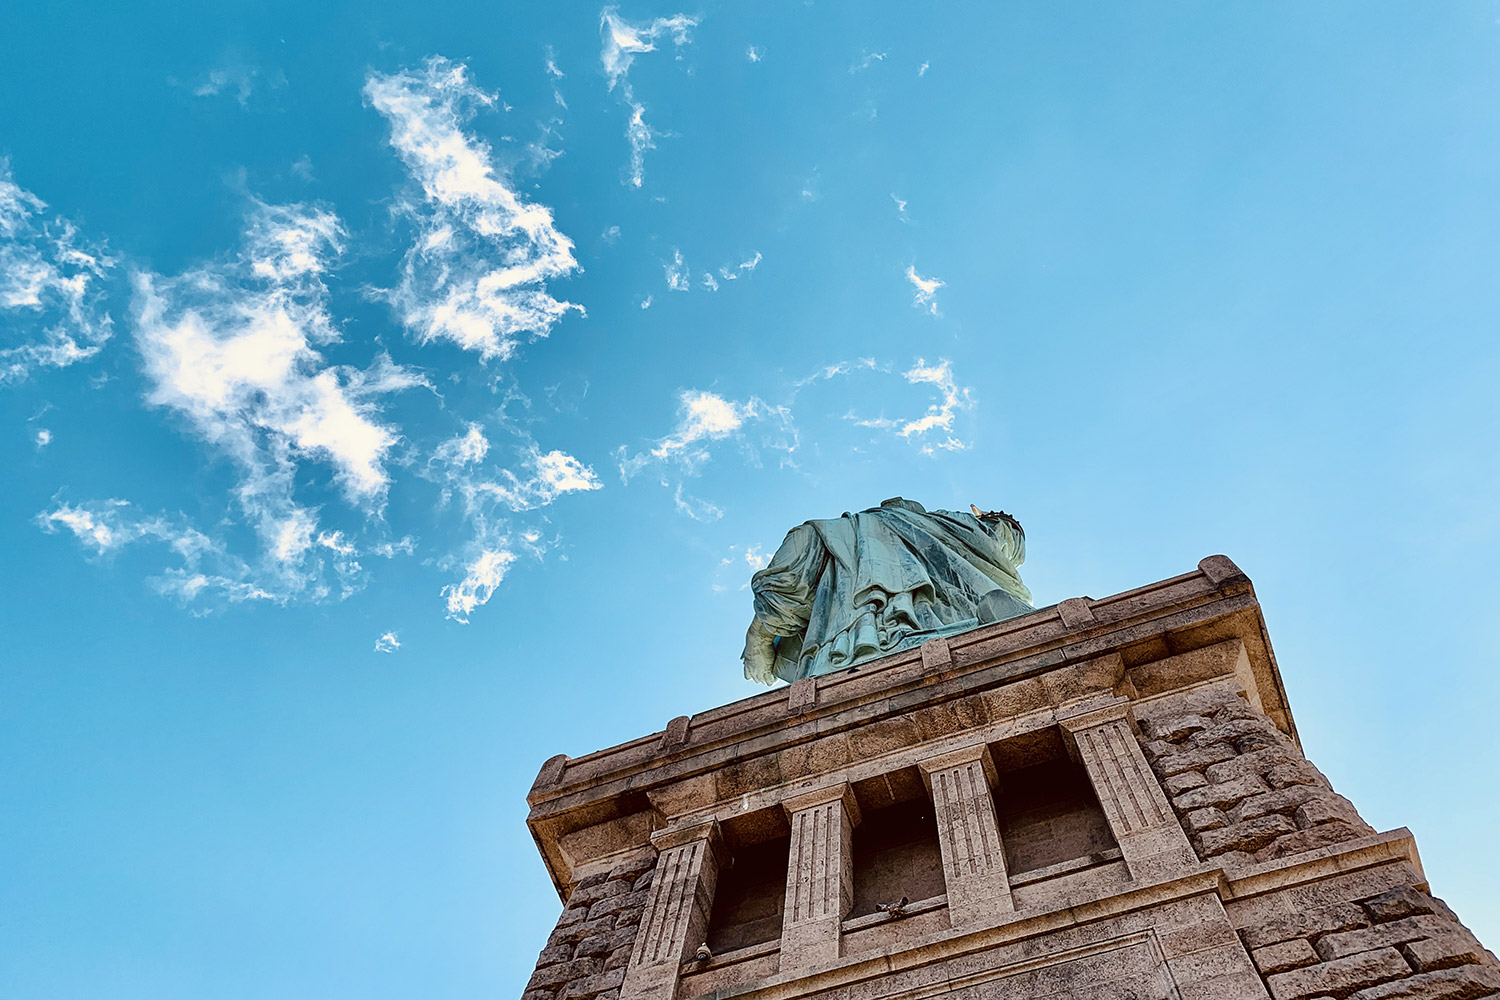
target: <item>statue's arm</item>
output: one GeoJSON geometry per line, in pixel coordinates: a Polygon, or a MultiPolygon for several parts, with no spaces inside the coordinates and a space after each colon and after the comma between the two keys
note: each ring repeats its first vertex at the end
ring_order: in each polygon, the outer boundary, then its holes
{"type": "Polygon", "coordinates": [[[802,635],[811,617],[817,586],[826,558],[826,552],[816,532],[810,525],[805,524],[789,532],[767,566],[752,576],[751,583],[755,613],[747,633],[743,657],[746,678],[768,684],[775,683],[776,638],[802,635]]]}

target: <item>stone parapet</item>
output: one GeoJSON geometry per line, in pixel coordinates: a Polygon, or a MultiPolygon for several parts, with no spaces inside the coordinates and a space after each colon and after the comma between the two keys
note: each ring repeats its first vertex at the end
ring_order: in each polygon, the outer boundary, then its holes
{"type": "Polygon", "coordinates": [[[1475,1000],[1500,991],[1500,966],[1430,891],[1408,832],[1376,833],[1303,755],[1251,582],[1226,557],[1210,557],[1186,575],[1103,600],[1077,599],[669,723],[663,732],[582,757],[548,759],[531,791],[529,824],[565,906],[523,1000],[789,1000],[820,995],[876,1000],[964,993],[989,1000],[1075,996],[1282,1000],[1475,1000]]]}

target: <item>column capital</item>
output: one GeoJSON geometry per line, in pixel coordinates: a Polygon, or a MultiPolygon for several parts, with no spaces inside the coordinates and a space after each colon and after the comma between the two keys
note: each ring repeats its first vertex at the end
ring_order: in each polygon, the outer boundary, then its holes
{"type": "Polygon", "coordinates": [[[861,812],[850,784],[847,781],[797,794],[783,800],[782,805],[789,818],[802,811],[837,801],[842,801],[845,814],[848,816],[851,826],[857,826],[861,819],[861,812]]]}
{"type": "Polygon", "coordinates": [[[978,744],[973,746],[946,752],[918,761],[917,765],[930,794],[932,783],[932,773],[940,771],[944,771],[974,763],[979,763],[989,787],[994,788],[998,781],[998,774],[988,744],[978,744]]]}
{"type": "Polygon", "coordinates": [[[1104,724],[1121,721],[1129,721],[1131,717],[1131,702],[1125,698],[1119,698],[1103,705],[1093,701],[1074,707],[1071,713],[1060,709],[1057,716],[1058,725],[1065,731],[1072,734],[1104,724]]]}
{"type": "Polygon", "coordinates": [[[724,852],[724,841],[720,825],[716,819],[709,819],[669,827],[652,833],[650,839],[653,846],[659,851],[663,851],[697,841],[706,841],[716,856],[722,857],[724,852]]]}

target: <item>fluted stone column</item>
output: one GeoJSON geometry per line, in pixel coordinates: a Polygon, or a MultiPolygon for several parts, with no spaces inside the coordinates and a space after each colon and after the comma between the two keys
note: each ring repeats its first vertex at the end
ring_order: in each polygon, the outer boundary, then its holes
{"type": "Polygon", "coordinates": [[[840,955],[841,926],[853,903],[852,831],[861,818],[851,787],[845,783],[786,800],[784,806],[790,819],[791,835],[781,947],[781,970],[804,968],[836,960],[840,955]]]}
{"type": "Polygon", "coordinates": [[[1014,909],[992,793],[997,774],[987,746],[981,745],[929,758],[918,763],[933,799],[951,922],[955,928],[983,925],[1014,909]]]}
{"type": "Polygon", "coordinates": [[[1070,736],[1085,767],[1132,879],[1151,880],[1165,877],[1195,865],[1197,859],[1159,783],[1146,760],[1129,722],[1127,701],[1058,721],[1070,736]]]}
{"type": "Polygon", "coordinates": [[[655,872],[620,995],[621,1000],[671,1000],[675,996],[681,964],[705,941],[724,846],[717,821],[690,827],[660,831],[651,838],[659,852],[655,872]]]}

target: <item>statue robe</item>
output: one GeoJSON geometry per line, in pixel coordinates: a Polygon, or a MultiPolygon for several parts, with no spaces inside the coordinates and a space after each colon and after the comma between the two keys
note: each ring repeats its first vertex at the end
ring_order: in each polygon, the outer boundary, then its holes
{"type": "Polygon", "coordinates": [[[789,532],[768,566],[751,577],[755,611],[743,656],[746,677],[767,684],[842,670],[869,659],[915,645],[935,635],[949,634],[1031,610],[1030,595],[1016,571],[1024,560],[1024,533],[1004,520],[977,517],[968,512],[927,511],[917,502],[897,498],[870,510],[833,519],[809,521],[789,532]]]}

